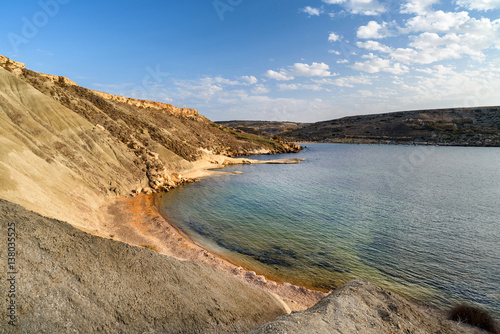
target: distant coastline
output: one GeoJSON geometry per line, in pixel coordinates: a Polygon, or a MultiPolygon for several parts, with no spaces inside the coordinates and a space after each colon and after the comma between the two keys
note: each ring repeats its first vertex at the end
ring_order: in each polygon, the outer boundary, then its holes
{"type": "Polygon", "coordinates": [[[312,123],[255,121],[222,121],[218,123],[250,133],[299,142],[320,142],[331,143],[419,145],[458,146],[471,146],[500,147],[500,107],[496,106],[489,107],[457,108],[405,111],[379,114],[352,116],[331,120],[312,123]]]}

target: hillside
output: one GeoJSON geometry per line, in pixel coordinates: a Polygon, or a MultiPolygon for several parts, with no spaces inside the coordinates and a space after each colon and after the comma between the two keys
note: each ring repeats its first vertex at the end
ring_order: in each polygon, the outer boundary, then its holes
{"type": "Polygon", "coordinates": [[[275,122],[262,122],[234,121],[224,123],[234,127],[243,130],[261,134],[269,127],[276,129],[272,133],[288,140],[320,142],[350,143],[417,144],[468,146],[500,146],[500,107],[480,107],[476,108],[461,108],[399,112],[369,115],[346,117],[339,119],[308,124],[294,123],[295,130],[284,126],[277,126],[275,122]]]}
{"type": "Polygon", "coordinates": [[[130,99],[93,91],[79,86],[67,78],[43,74],[26,69],[23,65],[0,56],[0,186],[0,197],[17,203],[42,214],[67,221],[78,227],[95,232],[102,231],[104,222],[109,219],[101,208],[114,198],[140,192],[150,193],[167,190],[186,181],[181,175],[192,170],[195,162],[214,160],[216,156],[237,156],[257,153],[296,152],[300,147],[252,135],[237,133],[233,130],[213,123],[196,111],[155,102],[130,99]]]}
{"type": "Polygon", "coordinates": [[[229,127],[231,127],[244,132],[264,136],[269,136],[280,135],[283,133],[295,130],[303,127],[309,125],[309,123],[286,122],[272,121],[217,121],[215,123],[229,127]]]}
{"type": "MultiPolygon", "coordinates": [[[[283,305],[266,292],[251,287],[237,279],[197,263],[180,261],[157,253],[146,248],[131,246],[123,243],[94,236],[78,230],[66,223],[38,215],[19,206],[0,199],[0,227],[7,232],[7,227],[15,227],[17,252],[15,269],[18,273],[13,281],[17,295],[14,299],[17,306],[16,332],[4,322],[3,311],[0,333],[209,333],[242,333],[286,313],[283,305]]],[[[1,291],[9,291],[7,279],[1,279],[1,291]]],[[[2,267],[6,254],[6,247],[0,247],[2,267]]],[[[2,310],[6,310],[9,299],[2,297],[2,310]]]]}

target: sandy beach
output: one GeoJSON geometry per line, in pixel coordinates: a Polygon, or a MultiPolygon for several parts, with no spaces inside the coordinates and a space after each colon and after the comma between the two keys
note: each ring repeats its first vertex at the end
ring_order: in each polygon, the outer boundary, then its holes
{"type": "MultiPolygon", "coordinates": [[[[191,240],[166,220],[159,211],[157,205],[161,199],[162,194],[141,194],[130,198],[121,198],[109,207],[108,212],[115,217],[111,226],[107,226],[110,233],[109,237],[124,242],[149,248],[166,255],[185,261],[195,261],[231,275],[251,285],[272,293],[292,311],[304,310],[314,305],[326,295],[325,293],[308,289],[304,287],[292,285],[285,282],[277,282],[246,268],[240,267],[217,255],[210,252],[191,240]]],[[[300,159],[295,159],[260,161],[242,158],[236,159],[223,158],[216,160],[205,160],[198,163],[193,170],[183,175],[184,178],[197,179],[205,176],[226,172],[215,168],[230,165],[252,163],[299,163],[300,159]]]]}

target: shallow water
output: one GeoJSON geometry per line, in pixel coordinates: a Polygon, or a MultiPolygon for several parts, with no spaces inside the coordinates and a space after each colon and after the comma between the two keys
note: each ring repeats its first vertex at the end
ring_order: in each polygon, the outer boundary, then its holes
{"type": "Polygon", "coordinates": [[[194,241],[240,265],[277,279],[325,290],[332,289],[353,278],[370,280],[420,302],[442,308],[462,300],[476,302],[500,317],[500,148],[426,147],[325,144],[311,144],[300,154],[256,158],[263,159],[290,157],[308,159],[298,165],[248,165],[229,167],[225,171],[244,171],[243,175],[214,176],[170,192],[166,195],[161,209],[165,216],[194,241]]]}

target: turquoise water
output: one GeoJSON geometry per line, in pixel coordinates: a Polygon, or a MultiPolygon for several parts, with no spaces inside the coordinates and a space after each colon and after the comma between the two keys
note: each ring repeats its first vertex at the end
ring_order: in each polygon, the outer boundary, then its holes
{"type": "Polygon", "coordinates": [[[422,303],[442,308],[463,300],[478,303],[500,317],[500,148],[425,147],[325,144],[310,144],[302,153],[290,155],[256,157],[262,159],[290,157],[308,159],[297,165],[248,165],[229,167],[224,171],[241,171],[246,174],[214,176],[165,194],[161,209],[165,216],[194,241],[240,265],[277,279],[322,290],[332,289],[355,277],[370,280],[422,303]]]}

